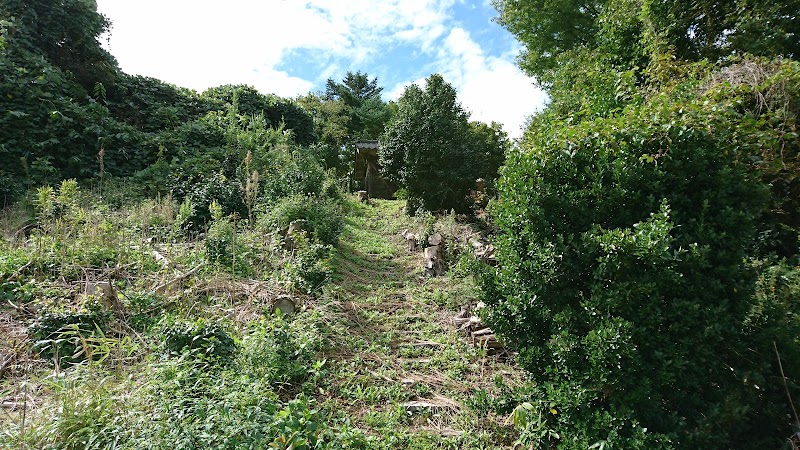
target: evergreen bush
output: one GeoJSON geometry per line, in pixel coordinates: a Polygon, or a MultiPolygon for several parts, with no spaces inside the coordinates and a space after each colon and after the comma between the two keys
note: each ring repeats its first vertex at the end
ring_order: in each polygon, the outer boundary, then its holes
{"type": "Polygon", "coordinates": [[[489,308],[488,319],[494,329],[520,351],[520,363],[531,373],[538,390],[536,411],[546,411],[530,436],[539,446],[575,449],[600,445],[616,448],[744,448],[742,441],[754,446],[775,438],[775,429],[756,429],[751,422],[760,391],[745,382],[752,367],[737,363],[746,346],[742,329],[754,293],[755,272],[745,263],[754,242],[757,219],[765,203],[765,189],[737,158],[735,143],[708,128],[710,107],[664,94],[641,106],[632,106],[617,116],[571,124],[556,122],[528,135],[523,149],[511,155],[499,184],[500,200],[492,208],[500,232],[496,244],[501,268],[484,279],[483,297],[489,308]]]}

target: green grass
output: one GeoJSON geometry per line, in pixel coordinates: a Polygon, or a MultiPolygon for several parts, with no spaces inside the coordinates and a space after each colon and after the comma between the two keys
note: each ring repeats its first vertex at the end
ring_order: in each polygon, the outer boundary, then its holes
{"type": "MultiPolygon", "coordinates": [[[[169,234],[177,204],[151,202],[103,215],[88,206],[78,221],[53,224],[57,232],[32,240],[37,246],[31,251],[18,241],[4,243],[0,255],[1,293],[13,301],[0,305],[0,337],[15,344],[14,364],[0,376],[0,400],[14,407],[0,409],[0,449],[139,448],[306,448],[487,449],[512,448],[517,434],[504,420],[518,403],[515,392],[525,381],[513,360],[489,356],[466,341],[448,321],[462,304],[475,302],[476,289],[471,278],[452,275],[435,278],[423,277],[421,252],[409,253],[399,232],[407,228],[423,233],[431,231],[431,217],[413,219],[403,214],[404,202],[379,200],[368,206],[347,198],[344,228],[330,263],[330,280],[315,296],[294,294],[302,309],[290,318],[276,318],[269,313],[269,300],[287,289],[281,272],[293,263],[293,253],[279,248],[257,230],[238,230],[237,240],[248,251],[246,271],[208,261],[202,244],[169,234]],[[85,274],[112,274],[121,305],[100,328],[73,332],[74,348],[83,349],[77,364],[58,367],[31,354],[27,324],[35,322],[43,310],[52,310],[55,318],[95,317],[79,291],[85,274]],[[199,344],[170,349],[163,346],[163,330],[199,344]],[[410,401],[426,401],[435,406],[414,411],[403,406],[410,401]],[[163,229],[158,240],[144,223],[157,223],[163,229]],[[171,261],[166,268],[152,256],[155,249],[171,261]],[[211,334],[203,324],[219,324],[211,334]],[[95,259],[113,250],[116,256],[95,259]]],[[[453,218],[446,218],[432,227],[453,234],[457,226],[453,218]]],[[[21,223],[7,216],[0,223],[21,223]]]]}
{"type": "Polygon", "coordinates": [[[430,278],[423,277],[421,252],[409,253],[399,233],[405,228],[423,231],[426,225],[404,215],[402,202],[377,200],[374,206],[358,206],[348,217],[334,261],[336,283],[328,287],[320,302],[339,319],[330,328],[329,335],[335,346],[327,356],[332,376],[324,388],[330,406],[348,412],[354,424],[371,435],[380,436],[393,448],[511,448],[514,432],[504,427],[503,418],[486,411],[477,411],[467,406],[475,391],[501,393],[494,382],[495,374],[507,379],[510,385],[522,382],[519,370],[509,361],[486,356],[482,350],[472,347],[448,322],[462,304],[473,302],[476,294],[471,278],[442,277],[430,278]],[[429,411],[408,412],[401,404],[414,400],[438,405],[429,411]]]}

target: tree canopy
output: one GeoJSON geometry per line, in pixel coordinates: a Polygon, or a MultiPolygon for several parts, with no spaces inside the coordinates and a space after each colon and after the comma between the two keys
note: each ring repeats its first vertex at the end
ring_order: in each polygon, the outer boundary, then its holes
{"type": "Polygon", "coordinates": [[[340,102],[344,105],[348,118],[347,127],[350,140],[365,139],[375,139],[383,132],[385,125],[389,120],[392,113],[388,106],[381,98],[382,87],[378,86],[376,77],[370,80],[368,74],[359,71],[355,72],[348,71],[340,83],[331,78],[327,79],[324,99],[330,102],[340,102]]]}
{"type": "Polygon", "coordinates": [[[585,52],[593,54],[595,58],[606,58],[619,70],[631,69],[637,66],[643,69],[648,62],[647,57],[657,54],[670,54],[682,61],[718,60],[728,56],[748,53],[763,56],[797,57],[800,46],[800,21],[797,17],[800,6],[798,0],[788,0],[777,2],[759,2],[750,0],[702,1],[675,0],[665,1],[643,0],[594,0],[590,1],[570,0],[565,1],[543,0],[493,0],[499,14],[497,21],[515,35],[525,47],[519,58],[520,66],[544,85],[550,85],[564,62],[585,52]]]}
{"type": "Polygon", "coordinates": [[[118,69],[116,61],[98,42],[99,37],[108,30],[110,23],[106,17],[97,12],[96,2],[92,0],[1,0],[0,5],[0,17],[13,19],[13,32],[10,36],[16,45],[43,56],[52,64],[62,70],[71,74],[77,83],[90,92],[98,81],[107,85],[113,83],[118,69]]]}

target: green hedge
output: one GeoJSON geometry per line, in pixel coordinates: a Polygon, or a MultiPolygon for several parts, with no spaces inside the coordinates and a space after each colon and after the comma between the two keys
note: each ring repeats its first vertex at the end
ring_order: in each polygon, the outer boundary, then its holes
{"type": "Polygon", "coordinates": [[[642,106],[631,106],[617,116],[571,124],[553,121],[541,123],[542,128],[529,133],[521,149],[510,156],[499,184],[500,198],[492,208],[500,233],[496,243],[501,267],[484,278],[483,297],[490,309],[487,317],[494,330],[519,352],[520,363],[531,373],[538,394],[531,401],[541,420],[527,422],[524,438],[544,448],[585,449],[595,444],[613,448],[775,448],[789,432],[785,415],[766,416],[761,405],[783,402],[752,382],[753,375],[773,372],[774,355],[748,350],[748,342],[759,342],[742,329],[751,307],[756,277],[746,258],[752,253],[758,219],[766,203],[767,189],[741,160],[733,134],[711,127],[722,113],[703,99],[692,102],[693,86],[656,97],[642,106]]]}

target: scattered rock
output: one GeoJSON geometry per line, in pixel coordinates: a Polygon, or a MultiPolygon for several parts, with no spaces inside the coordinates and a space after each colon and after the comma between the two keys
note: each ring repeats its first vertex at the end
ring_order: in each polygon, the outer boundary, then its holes
{"type": "Polygon", "coordinates": [[[287,295],[281,295],[273,302],[272,306],[272,310],[273,314],[276,310],[280,310],[283,315],[292,315],[296,310],[296,306],[295,302],[291,296],[287,295]]]}

